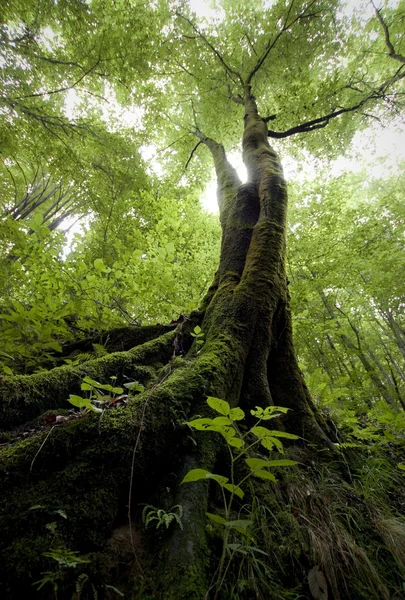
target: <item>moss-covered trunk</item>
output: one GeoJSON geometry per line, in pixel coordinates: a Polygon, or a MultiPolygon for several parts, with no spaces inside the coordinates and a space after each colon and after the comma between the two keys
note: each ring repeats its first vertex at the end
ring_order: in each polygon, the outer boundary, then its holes
{"type": "MultiPolygon", "coordinates": [[[[219,269],[200,310],[178,323],[174,331],[148,330],[146,338],[137,334],[125,349],[77,367],[61,367],[36,375],[4,379],[0,388],[2,426],[4,430],[0,452],[1,509],[1,597],[88,598],[115,598],[119,588],[127,599],[199,600],[214,597],[213,579],[221,546],[217,531],[206,527],[205,510],[218,511],[218,499],[206,483],[180,485],[183,476],[192,468],[227,470],[227,457],[214,434],[203,433],[194,439],[185,422],[194,415],[206,414],[206,396],[213,395],[245,409],[272,404],[291,408],[281,426],[309,441],[335,460],[326,427],[315,410],[298,367],[293,347],[285,266],[285,244],[287,193],[279,159],[267,140],[267,128],[248,86],[245,92],[243,152],[249,175],[249,183],[241,184],[221,145],[197,131],[199,138],[211,150],[218,178],[218,196],[223,236],[219,269]],[[90,414],[56,420],[49,412],[61,417],[69,393],[79,393],[81,378],[86,375],[104,382],[117,375],[116,386],[137,378],[146,388],[122,407],[112,407],[101,416],[90,414]],[[183,531],[176,523],[146,532],[140,516],[145,505],[147,513],[158,508],[175,515],[181,505],[183,531]],[[200,349],[190,335],[197,324],[203,328],[204,343],[200,349]],[[81,562],[67,551],[78,552],[90,562],[81,562]],[[35,593],[32,583],[42,579],[45,585],[35,593]]],[[[235,516],[248,509],[261,528],[247,546],[263,543],[259,561],[252,549],[250,562],[241,563],[235,576],[248,590],[239,598],[289,598],[287,589],[299,585],[306,592],[308,568],[315,565],[325,572],[334,597],[351,598],[352,591],[339,587],[339,559],[355,581],[372,582],[364,597],[387,598],[389,594],[372,566],[364,568],[365,577],[359,575],[359,564],[368,564],[345,527],[332,517],[331,505],[343,496],[321,495],[308,466],[278,487],[266,482],[251,490],[244,504],[235,508],[235,516]]],[[[306,466],[318,463],[312,450],[302,444],[301,449],[291,449],[306,466]]],[[[347,477],[338,463],[335,477],[343,491],[347,477]]],[[[346,498],[365,503],[349,486],[346,498]]],[[[233,584],[221,592],[228,599],[233,584]]]]}
{"type": "Polygon", "coordinates": [[[218,181],[218,197],[223,235],[219,269],[205,303],[204,329],[209,346],[219,341],[224,347],[224,360],[228,367],[227,375],[219,383],[217,393],[244,408],[272,404],[292,408],[285,423],[291,432],[328,445],[327,435],[321,429],[297,362],[293,347],[290,312],[288,306],[289,298],[285,268],[287,188],[279,158],[268,142],[266,121],[258,114],[256,103],[249,86],[245,89],[244,108],[243,158],[248,171],[248,183],[241,184],[235,171],[227,161],[223,146],[197,132],[213,155],[218,181]]]}

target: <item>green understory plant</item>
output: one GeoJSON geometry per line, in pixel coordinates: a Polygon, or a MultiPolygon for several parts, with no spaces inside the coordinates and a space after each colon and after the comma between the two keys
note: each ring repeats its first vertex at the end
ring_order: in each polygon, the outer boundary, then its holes
{"type": "MultiPolygon", "coordinates": [[[[205,335],[200,326],[198,326],[198,325],[194,327],[193,332],[191,332],[191,336],[196,339],[197,348],[202,346],[204,343],[204,335],[205,335]]],[[[199,350],[197,350],[198,354],[199,350]]]]}
{"type": "Polygon", "coordinates": [[[207,404],[214,410],[221,415],[214,418],[199,418],[188,422],[189,426],[200,431],[213,431],[221,434],[226,442],[230,457],[230,478],[220,475],[211,473],[204,469],[192,469],[185,476],[182,483],[191,482],[207,479],[216,481],[221,489],[225,516],[206,512],[207,517],[216,524],[223,528],[222,543],[222,551],[216,577],[216,581],[212,587],[216,586],[215,600],[216,600],[225,580],[230,565],[235,554],[240,553],[244,555],[250,552],[256,552],[255,542],[249,531],[254,522],[250,519],[231,519],[235,495],[242,500],[244,496],[243,484],[253,476],[273,482],[278,481],[271,469],[295,465],[296,461],[285,459],[271,460],[253,455],[260,446],[267,452],[276,451],[283,455],[284,449],[280,438],[296,440],[298,436],[282,431],[269,429],[260,423],[279,417],[287,412],[288,408],[273,406],[263,408],[257,407],[249,412],[258,420],[248,431],[242,433],[237,424],[245,418],[245,412],[239,407],[231,408],[228,402],[214,397],[207,397],[207,404]],[[235,477],[235,464],[242,459],[248,467],[248,471],[237,483],[235,477]],[[230,543],[230,535],[232,531],[240,534],[250,543],[230,543]],[[229,558],[225,566],[227,554],[229,558]]]}
{"type": "Polygon", "coordinates": [[[183,509],[179,504],[174,506],[167,511],[163,509],[159,509],[151,505],[146,505],[142,512],[142,519],[146,530],[152,521],[156,521],[156,530],[164,526],[167,530],[173,522],[177,523],[181,530],[183,530],[183,526],[181,520],[183,513],[183,509]]]}
{"type": "MultiPolygon", "coordinates": [[[[84,398],[77,395],[70,395],[68,401],[74,406],[80,409],[81,412],[92,411],[98,413],[102,413],[103,409],[99,407],[119,399],[119,395],[123,394],[124,390],[122,387],[116,387],[112,384],[102,384],[94,380],[88,376],[83,379],[80,390],[89,392],[89,398],[84,398]]],[[[141,392],[145,387],[138,382],[134,381],[123,384],[131,392],[141,392]]],[[[116,376],[110,378],[115,382],[116,376]]]]}
{"type": "Polygon", "coordinates": [[[80,565],[85,564],[90,562],[90,560],[83,557],[79,556],[78,552],[63,548],[55,548],[43,553],[43,555],[56,561],[58,565],[57,569],[53,571],[47,571],[40,573],[43,577],[39,580],[33,583],[33,585],[37,586],[37,592],[47,584],[52,585],[55,600],[58,598],[58,592],[59,586],[58,582],[64,578],[65,569],[73,569],[80,565]]]}

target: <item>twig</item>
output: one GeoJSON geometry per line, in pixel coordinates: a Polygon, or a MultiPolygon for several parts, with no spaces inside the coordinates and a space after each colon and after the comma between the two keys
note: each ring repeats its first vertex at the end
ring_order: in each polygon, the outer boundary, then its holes
{"type": "Polygon", "coordinates": [[[393,45],[390,39],[389,31],[388,27],[382,17],[380,13],[381,9],[377,9],[373,1],[374,0],[370,0],[371,3],[375,11],[377,19],[380,23],[384,33],[385,38],[385,42],[389,52],[389,57],[393,58],[393,59],[405,64],[405,56],[396,53],[393,45]]]}
{"type": "Polygon", "coordinates": [[[54,425],[50,430],[44,440],[39,449],[35,455],[31,463],[30,468],[30,472],[32,472],[33,465],[36,459],[46,442],[56,425],[54,425]]]}
{"type": "Polygon", "coordinates": [[[202,142],[201,139],[194,147],[185,165],[184,170],[185,171],[186,171],[190,162],[191,161],[194,154],[197,149],[202,142]]]}

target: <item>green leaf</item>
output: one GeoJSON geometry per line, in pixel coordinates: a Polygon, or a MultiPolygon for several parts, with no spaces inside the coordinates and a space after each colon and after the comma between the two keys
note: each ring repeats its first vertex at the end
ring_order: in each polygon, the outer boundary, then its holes
{"type": "Polygon", "coordinates": [[[207,430],[212,424],[213,419],[207,418],[199,418],[201,419],[196,419],[187,423],[187,424],[197,430],[207,430]]]}
{"type": "Polygon", "coordinates": [[[55,341],[49,341],[47,344],[49,347],[57,352],[62,352],[62,345],[55,341]]]}
{"type": "Polygon", "coordinates": [[[226,483],[227,483],[229,479],[226,477],[218,475],[212,474],[210,474],[206,476],[206,477],[214,480],[218,482],[221,487],[224,487],[226,483]]]}
{"type": "Polygon", "coordinates": [[[69,398],[69,402],[74,406],[79,407],[77,408],[87,407],[87,405],[91,403],[90,402],[89,400],[76,395],[70,395],[69,398]]]}
{"type": "Polygon", "coordinates": [[[277,411],[278,412],[285,414],[290,410],[289,408],[277,406],[270,406],[272,407],[267,407],[264,412],[266,414],[277,411]]]}
{"type": "Polygon", "coordinates": [[[144,391],[144,386],[137,381],[132,381],[134,382],[123,383],[124,387],[132,391],[135,391],[140,392],[144,391]]]}
{"type": "MultiPolygon", "coordinates": [[[[110,391],[115,394],[122,394],[124,391],[122,387],[113,387],[108,391],[110,391]]],[[[102,387],[101,389],[103,389],[102,387]]]]}
{"type": "Polygon", "coordinates": [[[259,438],[261,439],[271,436],[270,430],[267,429],[267,428],[260,426],[254,426],[250,431],[259,438]]]}
{"type": "Polygon", "coordinates": [[[231,419],[227,417],[217,417],[212,420],[212,425],[219,426],[227,425],[231,425],[232,423],[231,419]]]}
{"type": "Polygon", "coordinates": [[[270,430],[269,433],[270,436],[274,437],[278,437],[295,440],[299,439],[299,436],[286,432],[274,430],[270,430]]]}
{"type": "Polygon", "coordinates": [[[218,524],[223,525],[226,523],[226,519],[223,517],[219,515],[207,512],[205,513],[208,518],[218,524]]]}
{"type": "Polygon", "coordinates": [[[93,264],[95,269],[100,272],[104,270],[105,266],[102,258],[96,258],[93,264]]]}
{"type": "Polygon", "coordinates": [[[237,528],[246,529],[250,527],[254,524],[254,521],[250,520],[239,519],[237,520],[227,521],[224,523],[225,527],[234,528],[239,527],[237,528]]]}
{"type": "Polygon", "coordinates": [[[268,450],[273,450],[273,447],[276,447],[279,452],[282,453],[284,452],[283,445],[281,441],[276,438],[272,437],[265,437],[261,439],[261,445],[268,450]]]}
{"type": "MultiPolygon", "coordinates": [[[[230,550],[235,551],[239,550],[239,549],[243,548],[242,544],[238,543],[230,543],[232,544],[228,544],[227,546],[230,550]]],[[[246,550],[245,552],[244,550],[244,554],[247,554],[246,550]]]]}
{"type": "Polygon", "coordinates": [[[277,481],[276,478],[273,473],[269,472],[270,471],[258,470],[254,470],[252,474],[256,477],[269,480],[275,482],[277,481]]]}
{"type": "Polygon", "coordinates": [[[200,469],[196,468],[198,469],[193,469],[188,472],[183,479],[181,483],[182,484],[188,482],[194,482],[203,479],[207,479],[207,477],[212,475],[213,474],[204,469],[200,469]]]}
{"type": "Polygon", "coordinates": [[[244,495],[244,493],[242,489],[238,486],[230,483],[227,483],[223,485],[223,487],[240,498],[243,499],[244,495]]]}
{"type": "Polygon", "coordinates": [[[98,408],[93,405],[89,399],[85,399],[79,396],[75,395],[70,395],[68,400],[72,405],[77,407],[81,409],[83,408],[94,412],[99,413],[103,412],[102,409],[98,408]]]}
{"type": "Polygon", "coordinates": [[[245,459],[246,464],[253,470],[262,468],[268,466],[268,461],[258,458],[249,458],[245,459]]]}
{"type": "Polygon", "coordinates": [[[286,459],[275,460],[267,461],[262,459],[256,458],[249,458],[245,460],[246,464],[253,470],[264,468],[283,466],[291,466],[297,464],[297,461],[286,459]]]}
{"type": "Polygon", "coordinates": [[[230,407],[229,403],[223,400],[213,397],[208,396],[207,400],[207,404],[213,409],[223,415],[228,416],[230,412],[230,407]]]}
{"type": "Polygon", "coordinates": [[[229,445],[235,447],[239,449],[243,447],[245,445],[242,439],[241,439],[237,437],[226,437],[226,440],[229,445]]]}
{"type": "Polygon", "coordinates": [[[245,414],[243,410],[241,408],[237,407],[232,409],[231,409],[229,413],[229,418],[233,421],[237,421],[242,420],[245,418],[245,414]]]}
{"type": "Polygon", "coordinates": [[[86,375],[83,379],[83,382],[87,383],[91,385],[96,388],[101,387],[102,383],[101,385],[98,381],[93,380],[91,377],[87,376],[86,375]]]}
{"type": "Polygon", "coordinates": [[[89,384],[93,387],[99,390],[102,390],[118,394],[122,394],[123,392],[123,388],[119,387],[114,387],[110,384],[102,384],[94,380],[88,376],[83,377],[83,382],[89,384]]]}

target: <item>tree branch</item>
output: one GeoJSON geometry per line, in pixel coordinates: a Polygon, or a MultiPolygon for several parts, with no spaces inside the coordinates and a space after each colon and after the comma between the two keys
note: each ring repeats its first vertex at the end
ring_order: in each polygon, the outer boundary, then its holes
{"type": "Polygon", "coordinates": [[[299,133],[308,132],[326,127],[331,120],[340,116],[343,114],[356,111],[372,100],[385,99],[383,100],[388,101],[387,92],[389,86],[405,77],[405,72],[401,66],[389,81],[382,83],[378,89],[373,91],[355,105],[337,110],[333,110],[328,114],[318,118],[308,121],[282,132],[277,132],[273,130],[268,130],[268,136],[275,139],[285,138],[299,133]]]}
{"type": "Polygon", "coordinates": [[[262,55],[257,62],[255,66],[249,74],[246,81],[246,85],[249,85],[255,75],[259,70],[282,35],[286,31],[292,27],[295,23],[306,16],[311,16],[305,14],[312,6],[316,2],[313,0],[306,6],[302,12],[289,23],[288,22],[295,0],[291,0],[291,2],[288,8],[286,16],[284,20],[284,24],[273,40],[269,40],[264,51],[262,55]]]}
{"type": "Polygon", "coordinates": [[[195,152],[199,146],[199,145],[203,143],[201,140],[194,146],[194,147],[190,154],[190,155],[185,165],[184,170],[185,171],[188,167],[189,163],[190,163],[195,152]]]}
{"type": "Polygon", "coordinates": [[[80,76],[75,82],[70,85],[66,86],[53,90],[31,94],[26,95],[24,96],[16,97],[15,100],[20,100],[29,98],[42,97],[47,95],[51,95],[63,92],[72,89],[78,85],[82,80],[94,70],[100,61],[98,59],[97,62],[89,69],[80,76]]]}
{"type": "Polygon", "coordinates": [[[385,42],[389,52],[389,57],[393,58],[393,59],[405,64],[405,56],[396,53],[393,45],[390,39],[389,31],[388,27],[383,19],[381,15],[381,9],[377,9],[373,1],[374,0],[370,0],[371,3],[375,11],[378,20],[383,30],[385,38],[385,42]]]}
{"type": "Polygon", "coordinates": [[[209,41],[199,30],[193,23],[192,21],[180,13],[176,11],[175,15],[180,18],[187,22],[192,28],[198,36],[206,44],[219,60],[225,69],[232,78],[232,76],[236,77],[241,84],[244,85],[243,80],[240,74],[228,65],[223,57],[213,45],[209,41]]]}
{"type": "Polygon", "coordinates": [[[305,132],[308,132],[326,127],[329,121],[345,113],[352,112],[359,109],[367,100],[363,100],[356,105],[338,110],[313,120],[302,123],[283,132],[277,132],[272,130],[268,130],[268,136],[272,138],[279,139],[289,137],[293,135],[305,132]]]}

